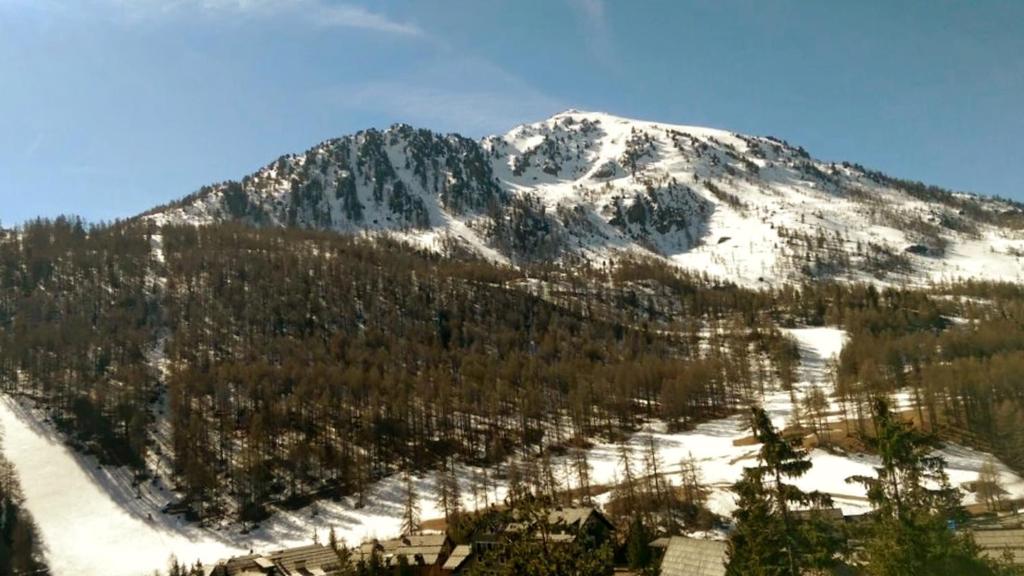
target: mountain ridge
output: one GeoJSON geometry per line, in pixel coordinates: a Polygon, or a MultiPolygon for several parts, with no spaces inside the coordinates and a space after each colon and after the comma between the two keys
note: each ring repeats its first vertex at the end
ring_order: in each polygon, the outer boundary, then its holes
{"type": "Polygon", "coordinates": [[[181,200],[142,215],[156,223],[203,224],[232,220],[258,225],[293,226],[349,233],[383,233],[438,252],[463,251],[503,263],[554,260],[601,265],[632,253],[661,258],[683,268],[749,285],[823,278],[919,283],[968,277],[1015,281],[1024,276],[1024,209],[1015,202],[954,192],[894,178],[856,164],[816,161],[804,148],[770,136],[749,136],[717,129],[643,121],[573,109],[478,140],[396,124],[384,130],[370,129],[325,141],[300,154],[285,155],[245,178],[205,187],[181,200]]]}

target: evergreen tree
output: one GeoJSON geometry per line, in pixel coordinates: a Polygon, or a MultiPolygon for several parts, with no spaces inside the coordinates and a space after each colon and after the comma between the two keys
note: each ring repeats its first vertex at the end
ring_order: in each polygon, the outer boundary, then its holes
{"type": "Polygon", "coordinates": [[[2,438],[0,438],[0,574],[46,574],[47,569],[42,559],[41,541],[33,520],[26,509],[22,507],[23,496],[12,466],[2,455],[2,438]]]}
{"type": "Polygon", "coordinates": [[[848,480],[864,484],[875,512],[866,534],[864,547],[866,570],[872,576],[908,576],[922,574],[941,576],[995,574],[995,565],[981,558],[969,535],[949,529],[963,520],[959,491],[950,486],[945,470],[945,461],[932,453],[936,444],[935,439],[922,433],[890,412],[888,405],[884,400],[875,400],[873,407],[874,425],[878,436],[869,442],[877,451],[881,462],[874,477],[855,476],[848,480]]]}
{"type": "Polygon", "coordinates": [[[339,539],[333,526],[329,529],[328,540],[328,546],[334,553],[338,561],[339,566],[336,576],[353,576],[355,571],[352,559],[352,553],[343,539],[339,539]]]}
{"type": "Polygon", "coordinates": [[[403,480],[404,490],[402,522],[401,526],[403,534],[415,534],[419,532],[420,528],[420,511],[419,500],[412,475],[406,470],[403,480]]]}
{"type": "Polygon", "coordinates": [[[998,469],[993,458],[987,458],[979,472],[975,485],[975,490],[978,500],[986,505],[990,511],[998,511],[1001,507],[1003,495],[1007,492],[1002,485],[998,469]]]}
{"type": "Polygon", "coordinates": [[[753,408],[751,430],[761,445],[759,452],[760,466],[745,469],[741,480],[733,486],[739,498],[738,507],[734,515],[736,526],[729,542],[727,571],[729,575],[800,576],[805,570],[824,568],[834,564],[838,544],[830,540],[820,541],[811,538],[813,531],[806,523],[798,521],[793,514],[794,507],[804,508],[830,506],[832,501],[827,495],[816,492],[805,492],[784,480],[800,477],[807,473],[812,465],[806,453],[781,435],[774,427],[767,413],[762,408],[753,408]]]}
{"type": "Polygon", "coordinates": [[[650,543],[653,538],[651,534],[647,529],[640,517],[635,517],[629,527],[629,532],[627,536],[626,551],[627,562],[630,568],[636,570],[645,568],[650,565],[652,559],[650,543]]]}
{"type": "Polygon", "coordinates": [[[437,490],[436,503],[440,509],[444,512],[446,522],[450,523],[458,517],[461,511],[461,492],[458,478],[455,472],[453,463],[449,463],[449,459],[442,459],[440,468],[438,470],[436,480],[437,490]]]}

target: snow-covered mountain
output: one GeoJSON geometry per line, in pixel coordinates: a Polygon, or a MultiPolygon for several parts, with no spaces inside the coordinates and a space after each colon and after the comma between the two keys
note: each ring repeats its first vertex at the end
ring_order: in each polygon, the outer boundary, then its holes
{"type": "Polygon", "coordinates": [[[748,285],[824,277],[909,283],[958,278],[1021,280],[1024,276],[1024,207],[1012,202],[957,193],[892,178],[854,164],[817,161],[804,150],[772,137],[752,137],[720,130],[632,120],[604,114],[571,110],[479,141],[398,125],[382,131],[372,129],[322,143],[302,154],[285,156],[240,181],[217,184],[144,216],[159,223],[202,224],[234,219],[258,225],[297,226],[351,233],[382,232],[438,251],[468,251],[493,260],[513,263],[551,259],[599,264],[627,253],[649,254],[685,268],[748,285]]]}

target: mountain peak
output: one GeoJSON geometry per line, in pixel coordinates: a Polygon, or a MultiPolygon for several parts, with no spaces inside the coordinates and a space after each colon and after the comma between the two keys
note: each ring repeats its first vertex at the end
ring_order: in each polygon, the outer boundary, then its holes
{"type": "Polygon", "coordinates": [[[519,126],[503,135],[476,140],[398,125],[384,131],[369,130],[327,141],[301,154],[285,156],[239,182],[221,183],[145,216],[159,222],[207,223],[234,219],[262,226],[300,226],[348,233],[381,232],[439,252],[457,248],[509,264],[526,260],[606,261],[642,252],[682,267],[750,285],[827,277],[856,281],[919,282],[966,277],[1017,280],[1024,272],[1019,255],[1024,255],[1024,212],[1018,204],[962,195],[888,177],[855,164],[818,162],[803,149],[774,138],[749,136],[716,129],[634,120],[605,113],[569,109],[543,121],[519,126]]]}

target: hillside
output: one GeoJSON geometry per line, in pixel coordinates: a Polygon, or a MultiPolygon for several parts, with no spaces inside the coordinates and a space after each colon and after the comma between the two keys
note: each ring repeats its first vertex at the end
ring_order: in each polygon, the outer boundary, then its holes
{"type": "MultiPolygon", "coordinates": [[[[666,483],[679,481],[677,459],[692,452],[709,491],[710,512],[728,513],[733,505],[729,484],[751,459],[744,411],[762,404],[782,423],[838,441],[813,453],[817,466],[806,487],[828,490],[846,510],[864,509],[863,494],[845,484],[846,475],[872,469],[860,441],[873,427],[866,409],[881,396],[943,438],[995,455],[1008,500],[1024,496],[1018,474],[1024,467],[1024,407],[1017,378],[1024,366],[1024,295],[1018,285],[984,283],[879,289],[871,285],[822,282],[757,291],[705,280],[657,259],[619,260],[614,267],[498,266],[485,259],[441,256],[381,238],[367,241],[336,233],[227,223],[196,227],[133,222],[91,227],[63,219],[33,222],[0,240],[0,415],[11,443],[4,450],[15,465],[55,570],[70,574],[113,557],[75,543],[90,542],[117,550],[126,534],[140,533],[129,575],[161,564],[161,548],[204,557],[309,541],[312,526],[334,526],[352,539],[392,535],[400,523],[404,473],[416,474],[425,514],[437,514],[430,495],[455,476],[467,509],[502,500],[514,469],[527,489],[568,501],[620,479],[623,445],[640,459],[653,438],[664,460],[666,483]]],[[[971,503],[985,454],[950,444],[943,449],[953,479],[971,503]]],[[[673,530],[707,529],[683,518],[673,530]]]]}
{"type": "Polygon", "coordinates": [[[631,459],[651,470],[652,486],[700,483],[700,506],[657,511],[657,530],[673,533],[714,531],[737,504],[732,484],[758,459],[747,416],[758,405],[793,438],[812,443],[813,470],[800,485],[829,492],[836,506],[855,513],[872,509],[864,491],[846,483],[847,477],[873,471],[871,408],[879,398],[947,444],[936,446],[964,503],[995,508],[978,491],[981,469],[989,467],[1009,502],[1024,497],[1024,404],[1017,377],[1024,369],[1024,290],[987,279],[1017,278],[1021,207],[900,181],[854,166],[823,164],[781,141],[572,112],[480,142],[399,126],[329,141],[300,156],[288,156],[240,182],[220,184],[131,220],[93,226],[75,219],[35,220],[0,237],[0,419],[13,443],[6,446],[56,573],[93,572],[135,533],[138,546],[113,573],[148,571],[162,549],[208,557],[300,543],[332,526],[351,540],[397,533],[411,485],[425,514],[443,515],[434,496],[451,487],[462,509],[483,508],[523,492],[564,504],[598,501],[626,528],[619,487],[631,459]]]}
{"type": "Polygon", "coordinates": [[[804,149],[772,137],[747,136],[713,129],[655,123],[571,110],[541,122],[520,126],[503,135],[475,140],[397,125],[383,131],[372,129],[325,142],[299,155],[286,155],[242,180],[209,186],[178,202],[150,211],[145,217],[158,223],[203,224],[236,220],[261,226],[289,226],[352,233],[381,233],[444,253],[466,252],[504,263],[556,261],[600,265],[632,253],[653,256],[685,269],[750,286],[828,278],[910,283],[960,279],[1020,280],[1024,269],[1024,210],[1017,203],[962,194],[889,177],[854,164],[825,162],[812,158],[804,149]]]}

